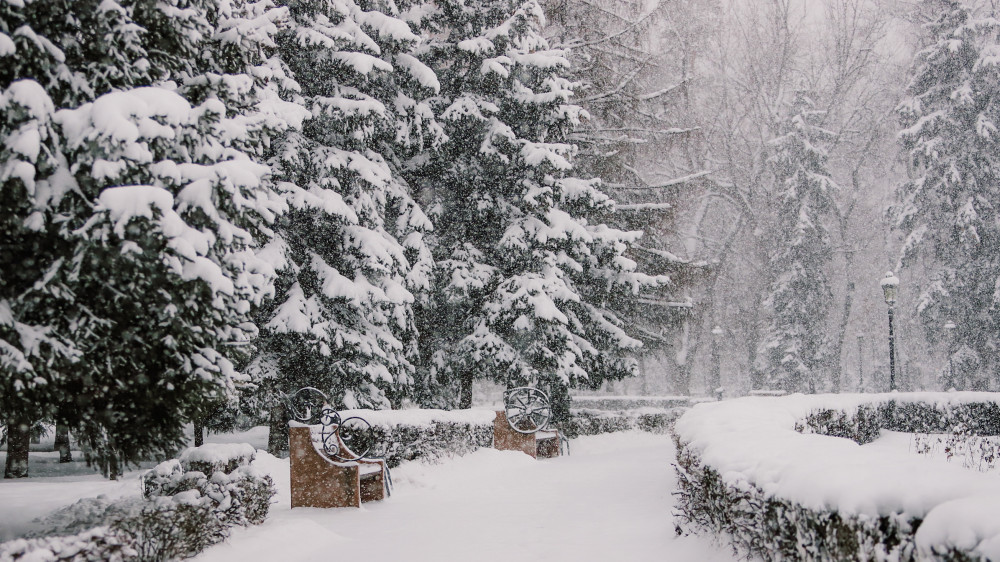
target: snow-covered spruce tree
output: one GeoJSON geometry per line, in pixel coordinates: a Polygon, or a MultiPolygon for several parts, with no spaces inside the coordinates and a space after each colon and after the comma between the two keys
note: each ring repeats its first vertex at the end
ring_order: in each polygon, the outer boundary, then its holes
{"type": "MultiPolygon", "coordinates": [[[[981,374],[995,371],[1000,332],[1000,210],[1000,130],[1000,24],[994,16],[977,18],[958,2],[952,2],[930,29],[930,44],[916,55],[906,98],[898,110],[904,128],[899,137],[917,176],[898,188],[900,202],[894,210],[898,228],[906,235],[900,261],[905,268],[919,264],[923,270],[917,309],[929,340],[937,341],[947,320],[955,322],[953,349],[967,347],[978,355],[981,374]]],[[[984,390],[991,383],[980,374],[973,384],[984,390]]]]}
{"type": "Polygon", "coordinates": [[[70,250],[52,219],[64,216],[50,209],[50,201],[60,199],[72,186],[65,172],[67,164],[61,154],[53,117],[57,107],[73,107],[103,91],[145,78],[144,52],[138,45],[136,28],[111,3],[64,1],[42,2],[0,2],[0,97],[3,117],[0,134],[4,141],[0,159],[0,211],[3,223],[0,245],[0,308],[4,311],[0,320],[0,415],[9,432],[10,444],[5,476],[27,475],[28,427],[40,418],[53,415],[56,404],[65,400],[65,394],[50,383],[82,354],[67,331],[64,312],[73,304],[73,292],[50,273],[65,260],[70,250]]]}
{"type": "Polygon", "coordinates": [[[615,312],[645,284],[661,281],[635,273],[635,264],[622,254],[641,233],[615,230],[589,219],[614,204],[597,189],[597,181],[573,177],[571,158],[577,148],[565,139],[582,115],[580,108],[570,103],[573,85],[561,75],[568,65],[564,51],[550,49],[540,33],[544,15],[535,0],[442,0],[408,10],[407,19],[429,39],[420,54],[442,82],[435,108],[449,138],[439,151],[422,155],[408,171],[408,176],[430,202],[435,229],[432,246],[436,263],[432,298],[420,311],[422,365],[431,392],[422,400],[469,407],[473,377],[489,378],[510,385],[538,383],[562,394],[569,385],[591,385],[631,375],[637,367],[627,354],[641,343],[627,335],[615,312]]]}
{"type": "Polygon", "coordinates": [[[832,293],[826,269],[832,257],[832,245],[827,226],[833,219],[834,193],[838,188],[826,167],[827,154],[820,144],[833,136],[815,124],[821,114],[803,93],[798,93],[782,126],[782,134],[770,142],[773,151],[769,163],[775,182],[772,199],[775,211],[772,242],[768,266],[774,279],[764,303],[770,314],[770,322],[761,345],[760,357],[765,361],[764,374],[766,387],[794,392],[817,392],[822,383],[819,374],[825,352],[828,314],[832,303],[832,293]]]}
{"type": "MultiPolygon", "coordinates": [[[[213,30],[205,34],[209,40],[201,45],[202,51],[209,54],[194,72],[184,72],[180,91],[190,100],[198,104],[208,99],[218,99],[235,118],[232,139],[246,153],[259,162],[273,161],[277,148],[290,131],[301,131],[302,122],[310,114],[297,100],[298,86],[287,66],[278,55],[276,39],[278,28],[291,22],[288,7],[277,7],[271,0],[245,1],[222,0],[210,6],[207,19],[213,30]]],[[[202,442],[204,427],[220,430],[232,430],[240,406],[246,407],[248,399],[252,408],[257,388],[252,383],[241,387],[239,404],[229,400],[218,402],[208,415],[194,418],[195,444],[202,442]]],[[[263,231],[253,231],[254,238],[261,241],[271,241],[272,215],[263,231]]],[[[238,366],[243,370],[252,354],[240,353],[238,366]]],[[[288,208],[278,193],[270,193],[268,197],[279,197],[278,207],[282,213],[288,208]]],[[[241,351],[252,351],[254,347],[244,347],[241,351]]]]}
{"type": "MultiPolygon", "coordinates": [[[[287,2],[293,19],[279,37],[280,53],[302,88],[296,100],[310,112],[301,133],[290,134],[279,147],[274,167],[282,180],[279,187],[291,211],[281,219],[276,240],[261,252],[280,272],[276,297],[259,315],[263,335],[259,352],[248,370],[272,394],[293,392],[306,385],[327,391],[337,407],[390,407],[410,391],[416,342],[412,308],[416,296],[427,287],[430,255],[422,236],[431,224],[411,196],[397,169],[403,158],[432,144],[440,134],[428,105],[421,101],[439,88],[434,74],[411,54],[419,39],[394,13],[392,3],[356,3],[352,0],[294,0],[287,2]]],[[[272,416],[272,431],[284,431],[279,407],[272,416]]]]}
{"type": "MultiPolygon", "coordinates": [[[[4,13],[4,32],[17,23],[13,36],[27,38],[4,52],[20,61],[15,75],[5,77],[3,101],[8,119],[7,150],[3,155],[4,277],[4,343],[7,356],[25,359],[11,369],[5,360],[0,385],[0,407],[11,421],[49,417],[71,425],[92,450],[88,456],[112,476],[120,472],[122,462],[173,451],[183,440],[183,423],[230,394],[239,379],[231,360],[256,331],[248,318],[249,307],[268,291],[272,270],[253,253],[255,235],[267,236],[267,224],[282,207],[266,179],[267,168],[252,161],[244,151],[256,142],[252,129],[264,119],[225,107],[219,96],[206,94],[194,106],[170,88],[225,69],[216,65],[219,42],[214,25],[231,5],[217,2],[103,2],[27,2],[17,14],[4,13]],[[107,56],[84,50],[78,42],[93,35],[107,56]],[[48,341],[25,332],[21,326],[37,326],[48,341]],[[134,87],[169,78],[164,88],[134,87]],[[64,349],[59,362],[46,357],[64,349]]],[[[23,475],[23,470],[8,465],[8,475],[23,475]]],[[[253,83],[253,78],[233,76],[234,82],[253,83]]]]}

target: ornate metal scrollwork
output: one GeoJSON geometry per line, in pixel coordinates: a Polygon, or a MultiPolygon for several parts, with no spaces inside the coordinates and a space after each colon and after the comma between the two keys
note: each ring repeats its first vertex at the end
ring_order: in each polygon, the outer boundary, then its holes
{"type": "Polygon", "coordinates": [[[329,401],[327,395],[319,389],[312,387],[304,387],[292,393],[284,395],[284,400],[292,419],[305,424],[313,425],[320,421],[320,418],[329,406],[329,401]]]}
{"type": "Polygon", "coordinates": [[[534,433],[545,428],[551,417],[551,408],[549,398],[543,391],[532,387],[518,387],[505,391],[504,396],[505,412],[508,423],[513,430],[519,433],[526,434],[534,433]]]}
{"type": "Polygon", "coordinates": [[[368,458],[374,458],[371,453],[377,442],[374,431],[370,423],[361,417],[353,416],[342,420],[338,412],[332,407],[326,394],[320,390],[313,387],[304,387],[284,397],[292,418],[301,423],[320,426],[320,439],[323,451],[330,458],[338,461],[347,462],[368,458]]]}

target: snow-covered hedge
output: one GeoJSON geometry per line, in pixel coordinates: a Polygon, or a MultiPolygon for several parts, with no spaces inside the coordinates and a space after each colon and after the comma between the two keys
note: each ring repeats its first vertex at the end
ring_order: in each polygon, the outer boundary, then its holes
{"type": "Polygon", "coordinates": [[[572,409],[570,422],[566,428],[567,434],[571,437],[582,435],[591,435],[636,429],[656,433],[666,433],[677,418],[685,409],[675,408],[668,410],[652,408],[641,408],[636,410],[620,411],[615,412],[592,409],[572,409]]]}
{"type": "Polygon", "coordinates": [[[711,399],[702,399],[685,396],[612,396],[599,395],[595,396],[572,396],[572,405],[582,409],[590,409],[620,411],[632,410],[646,408],[654,408],[664,410],[689,407],[694,403],[713,400],[711,399]]]}
{"type": "Polygon", "coordinates": [[[878,437],[880,429],[912,433],[946,433],[961,425],[975,435],[1000,435],[1000,404],[993,402],[966,402],[958,401],[917,402],[901,401],[878,401],[860,405],[852,409],[821,408],[810,413],[807,418],[797,425],[797,429],[831,436],[848,438],[862,445],[871,442],[878,437]]]}
{"type": "MultiPolygon", "coordinates": [[[[342,419],[354,416],[362,417],[371,424],[378,444],[373,454],[384,457],[391,468],[407,460],[434,460],[467,453],[479,448],[492,447],[495,410],[485,409],[452,410],[413,409],[409,410],[348,410],[340,412],[342,419]]],[[[585,409],[572,411],[572,419],[565,431],[571,437],[637,429],[665,433],[683,409],[666,410],[650,408],[643,408],[638,410],[619,412],[585,409]]]]}
{"type": "Polygon", "coordinates": [[[263,522],[267,514],[275,491],[271,478],[250,466],[255,452],[250,445],[210,444],[184,451],[180,458],[162,463],[144,475],[142,480],[144,497],[115,501],[102,497],[81,500],[48,516],[45,522],[47,537],[20,539],[0,544],[0,562],[27,560],[34,562],[99,560],[144,561],[171,560],[191,556],[227,537],[230,528],[236,525],[246,526],[263,522]]]}
{"type": "Polygon", "coordinates": [[[375,454],[384,458],[389,466],[394,468],[404,461],[417,459],[434,461],[446,457],[465,454],[479,448],[488,448],[492,446],[495,411],[483,409],[456,410],[452,411],[429,409],[411,409],[407,410],[348,410],[339,412],[342,420],[354,416],[362,417],[372,425],[378,449],[375,454]]]}
{"type": "Polygon", "coordinates": [[[959,421],[986,435],[1000,433],[1000,395],[989,393],[914,393],[910,394],[792,396],[776,398],[747,398],[695,406],[676,422],[679,530],[725,533],[737,548],[769,560],[794,559],[825,560],[1000,560],[1000,514],[994,507],[1000,503],[1000,478],[929,460],[918,455],[862,446],[876,438],[879,427],[907,432],[946,431],[959,421]]]}

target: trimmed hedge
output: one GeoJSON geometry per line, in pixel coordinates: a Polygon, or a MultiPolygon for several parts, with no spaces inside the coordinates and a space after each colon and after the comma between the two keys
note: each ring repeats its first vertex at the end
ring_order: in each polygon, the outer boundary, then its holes
{"type": "Polygon", "coordinates": [[[980,402],[953,404],[930,404],[918,402],[901,402],[887,401],[863,405],[853,412],[830,409],[817,410],[795,426],[798,431],[851,439],[860,444],[867,444],[878,438],[880,429],[910,433],[947,433],[960,426],[975,435],[1000,435],[1000,405],[990,402],[980,402]]]}
{"type": "MultiPolygon", "coordinates": [[[[418,460],[435,461],[453,456],[466,454],[480,448],[491,448],[493,443],[493,421],[436,421],[424,423],[393,423],[370,414],[361,413],[361,417],[371,418],[375,441],[381,449],[372,451],[371,456],[384,458],[390,468],[396,468],[402,461],[418,460]]],[[[562,428],[569,438],[635,429],[659,433],[667,433],[672,423],[680,414],[681,408],[667,411],[646,408],[642,410],[629,412],[612,412],[588,409],[572,411],[571,421],[562,428]]]]}
{"type": "Polygon", "coordinates": [[[492,446],[493,434],[493,424],[478,424],[458,422],[435,422],[429,425],[372,425],[376,441],[384,448],[380,451],[373,451],[372,455],[386,459],[387,466],[394,468],[404,461],[416,460],[435,461],[456,455],[462,455],[480,448],[488,448],[492,446]]]}
{"type": "Polygon", "coordinates": [[[144,498],[111,501],[103,497],[85,499],[53,513],[44,520],[47,535],[60,535],[15,540],[0,544],[0,562],[23,560],[46,562],[105,560],[120,561],[159,561],[190,557],[228,537],[230,528],[236,525],[246,526],[264,522],[275,490],[271,478],[258,472],[248,464],[254,459],[245,447],[206,445],[201,448],[187,450],[180,460],[165,461],[147,473],[142,480],[144,498]],[[209,472],[192,470],[196,466],[209,472]]]}
{"type": "Polygon", "coordinates": [[[30,560],[34,562],[62,561],[83,562],[125,562],[139,559],[137,551],[132,547],[133,539],[124,532],[107,526],[100,526],[72,536],[67,536],[27,539],[17,539],[0,544],[0,561],[30,560]]]}
{"type": "Polygon", "coordinates": [[[636,429],[654,433],[669,433],[673,423],[685,409],[678,408],[664,411],[660,410],[646,409],[635,411],[622,411],[614,412],[592,409],[574,409],[571,413],[571,420],[564,429],[568,437],[573,438],[583,435],[592,435],[636,429]]]}
{"type": "MultiPolygon", "coordinates": [[[[834,510],[818,510],[806,508],[786,498],[777,497],[746,481],[726,482],[718,471],[704,464],[698,454],[674,434],[677,451],[676,471],[678,479],[676,510],[677,533],[706,532],[725,535],[736,551],[768,560],[840,561],[845,560],[890,560],[902,562],[933,560],[961,562],[982,560],[980,554],[958,550],[952,546],[916,547],[915,536],[923,521],[916,517],[905,517],[897,513],[878,517],[866,515],[844,515],[834,510]]],[[[979,435],[1000,435],[1000,405],[992,402],[939,403],[882,400],[861,405],[852,411],[823,408],[812,412],[795,424],[798,431],[851,439],[860,444],[870,443],[878,437],[880,429],[912,433],[948,432],[960,425],[979,435]]]]}
{"type": "MultiPolygon", "coordinates": [[[[916,561],[914,534],[921,523],[920,519],[906,520],[894,515],[876,518],[864,516],[843,517],[835,511],[817,511],[804,508],[788,500],[769,496],[756,486],[748,485],[741,487],[726,484],[716,470],[706,466],[675,437],[677,448],[677,462],[675,466],[678,478],[677,504],[677,534],[691,531],[704,531],[718,535],[725,534],[736,551],[757,555],[765,560],[805,560],[818,561],[873,560],[916,561]]],[[[948,560],[965,560],[959,557],[948,560]]]]}

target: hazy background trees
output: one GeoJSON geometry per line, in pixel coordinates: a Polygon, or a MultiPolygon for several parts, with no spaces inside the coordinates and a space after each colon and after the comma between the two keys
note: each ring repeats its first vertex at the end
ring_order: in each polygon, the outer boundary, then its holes
{"type": "MultiPolygon", "coordinates": [[[[670,275],[673,282],[638,313],[645,376],[616,389],[629,392],[706,392],[712,387],[713,347],[717,349],[724,386],[733,394],[774,387],[780,364],[774,345],[806,327],[820,338],[807,354],[810,375],[800,383],[776,385],[787,390],[858,390],[863,376],[867,390],[887,389],[886,312],[878,282],[885,271],[898,268],[902,241],[888,212],[896,200],[895,189],[915,173],[896,138],[901,125],[895,108],[904,98],[914,54],[929,40],[927,25],[947,2],[884,0],[764,0],[635,2],[611,0],[546,3],[549,35],[574,48],[575,76],[583,85],[580,101],[592,118],[577,134],[583,146],[581,160],[606,179],[605,188],[621,205],[612,220],[625,225],[641,224],[646,233],[633,255],[647,270],[670,275]],[[787,251],[788,225],[781,219],[782,179],[773,164],[789,111],[798,93],[805,93],[815,106],[810,121],[822,134],[812,140],[836,189],[818,226],[827,232],[829,256],[816,274],[825,277],[829,292],[821,307],[802,306],[794,321],[778,321],[772,291],[783,271],[774,267],[775,257],[787,251]]],[[[921,326],[917,317],[918,289],[931,270],[906,267],[900,273],[903,283],[897,317],[898,377],[903,388],[938,388],[945,367],[943,319],[921,326]]],[[[821,278],[786,295],[802,305],[821,278]]]]}

